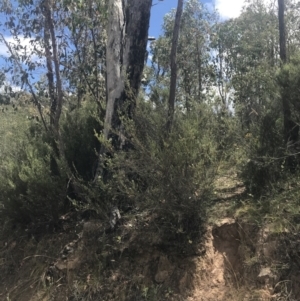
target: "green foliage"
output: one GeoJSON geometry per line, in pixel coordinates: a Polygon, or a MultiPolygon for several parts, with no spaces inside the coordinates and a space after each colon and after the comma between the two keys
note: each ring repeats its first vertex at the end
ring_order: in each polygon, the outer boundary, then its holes
{"type": "Polygon", "coordinates": [[[249,131],[245,134],[243,146],[246,152],[247,161],[243,163],[241,175],[249,191],[254,194],[263,194],[268,192],[284,174],[284,164],[286,152],[283,146],[283,123],[281,113],[276,102],[269,109],[265,111],[256,124],[252,124],[249,131]]]}
{"type": "Polygon", "coordinates": [[[284,65],[280,70],[277,75],[277,81],[281,89],[281,93],[288,99],[290,103],[293,107],[293,119],[298,123],[300,119],[299,111],[300,107],[299,84],[300,86],[300,53],[298,53],[291,57],[289,63],[284,65]]]}
{"type": "Polygon", "coordinates": [[[168,242],[173,239],[187,242],[199,239],[200,229],[205,221],[206,211],[211,195],[215,174],[218,164],[217,156],[218,152],[218,144],[215,138],[217,131],[214,121],[216,117],[206,105],[201,105],[193,112],[188,114],[178,111],[176,115],[173,130],[166,141],[165,136],[165,115],[160,111],[153,109],[150,103],[141,102],[138,107],[135,122],[127,121],[127,133],[132,147],[129,151],[115,153],[112,157],[107,159],[104,166],[109,176],[107,182],[100,179],[98,181],[102,188],[102,196],[106,195],[107,199],[117,204],[122,209],[138,207],[154,211],[158,217],[160,230],[166,237],[168,242]]]}
{"type": "Polygon", "coordinates": [[[46,143],[42,141],[41,137],[35,138],[26,138],[26,135],[18,144],[18,148],[14,155],[3,158],[2,167],[0,175],[1,180],[0,189],[2,197],[1,202],[3,207],[2,214],[18,223],[27,224],[31,223],[32,225],[44,227],[50,223],[57,223],[59,216],[63,209],[64,205],[64,199],[66,192],[66,176],[62,167],[58,159],[56,158],[59,168],[60,176],[53,176],[50,169],[50,163],[51,147],[46,143]]]}
{"type": "Polygon", "coordinates": [[[231,96],[234,103],[236,114],[240,119],[242,127],[249,129],[252,123],[257,121],[257,115],[261,116],[266,105],[276,97],[276,80],[275,76],[277,69],[278,60],[274,51],[278,34],[276,30],[277,20],[274,16],[273,12],[260,1],[253,1],[239,18],[227,21],[223,24],[219,26],[219,39],[213,42],[219,53],[214,63],[222,72],[223,76],[222,81],[228,90],[232,92],[231,96]]]}
{"type": "MultiPolygon", "coordinates": [[[[18,120],[12,132],[18,136],[11,145],[7,142],[1,150],[0,190],[3,195],[4,212],[9,216],[22,222],[36,222],[56,220],[64,205],[67,184],[66,167],[83,182],[82,194],[87,194],[97,207],[104,211],[112,202],[124,209],[135,207],[151,208],[161,217],[160,224],[169,237],[181,236],[190,239],[205,219],[205,209],[209,201],[217,166],[222,159],[231,162],[233,147],[242,149],[240,153],[246,154],[247,160],[243,160],[242,177],[249,190],[254,193],[263,193],[265,188],[270,187],[284,174],[286,153],[282,132],[283,124],[278,84],[282,87],[294,109],[293,119],[299,123],[299,109],[300,59],[296,55],[275,77],[279,62],[275,51],[278,43],[277,18],[272,8],[268,8],[260,1],[252,1],[239,18],[221,23],[217,23],[217,15],[195,0],[188,0],[184,6],[178,52],[178,79],[174,128],[169,138],[165,139],[166,105],[169,89],[169,56],[175,11],[165,17],[162,37],[152,43],[153,65],[146,72],[146,91],[150,92],[149,102],[140,101],[134,120],[123,120],[129,150],[114,152],[109,142],[97,139],[95,133],[101,133],[105,100],[105,83],[102,66],[105,62],[105,37],[104,30],[107,20],[105,1],[100,1],[94,6],[82,6],[81,1],[55,2],[54,11],[57,15],[56,32],[62,28],[69,29],[57,39],[58,47],[68,49],[59,59],[62,66],[71,66],[63,70],[65,87],[74,93],[79,108],[63,107],[64,116],[61,121],[61,133],[67,166],[63,165],[53,152],[51,137],[45,135],[41,124],[35,120],[27,130],[18,132],[18,128],[27,128],[30,121],[18,120]],[[106,146],[108,154],[103,162],[103,178],[99,178],[97,189],[86,184],[93,178],[101,142],[106,146]],[[57,177],[52,175],[50,168],[51,155],[56,159],[60,173],[57,177]],[[231,100],[235,103],[234,114],[230,114],[231,100]],[[209,100],[207,94],[213,92],[218,96],[209,100]],[[82,30],[77,30],[78,24],[82,24],[82,30]]],[[[35,27],[32,43],[35,47],[28,56],[37,55],[43,47],[44,25],[30,14],[23,14],[38,2],[25,3],[17,13],[16,24],[5,23],[8,28],[13,29],[20,24],[30,24],[24,30],[29,36],[35,27]]],[[[44,106],[45,117],[49,109],[48,88],[42,79],[35,87],[39,100],[44,106]]],[[[15,44],[11,46],[21,58],[20,42],[15,35],[15,44]]],[[[11,99],[5,94],[0,94],[0,102],[4,107],[11,99]]],[[[28,65],[28,74],[41,66],[28,65]]],[[[6,114],[17,114],[11,110],[6,114]]],[[[6,132],[0,126],[0,133],[6,132]]]]}
{"type": "MultiPolygon", "coordinates": [[[[177,56],[178,79],[177,80],[177,98],[181,105],[186,107],[188,110],[192,110],[192,103],[196,101],[201,102],[204,98],[204,91],[207,93],[215,83],[215,76],[210,59],[211,55],[210,40],[215,35],[213,23],[216,22],[217,17],[215,12],[207,9],[208,8],[197,0],[189,0],[185,2],[180,25],[180,34],[178,43],[177,56]]],[[[164,87],[169,88],[170,62],[171,41],[173,34],[173,29],[175,17],[175,9],[164,17],[163,34],[155,42],[151,44],[151,51],[153,55],[152,62],[152,67],[154,74],[153,81],[150,85],[152,94],[151,98],[155,98],[158,87],[162,92],[164,87]]]]}
{"type": "MultiPolygon", "coordinates": [[[[258,122],[251,125],[250,132],[252,136],[247,139],[246,148],[249,161],[244,166],[242,174],[246,184],[252,193],[256,193],[260,194],[266,191],[267,188],[272,188],[279,179],[284,179],[288,174],[288,165],[292,162],[296,169],[297,154],[298,150],[297,141],[295,145],[284,145],[282,106],[281,100],[278,96],[272,102],[267,104],[264,110],[261,110],[261,116],[258,117],[258,122]]],[[[276,77],[278,86],[274,92],[285,97],[293,109],[291,118],[297,123],[299,123],[299,96],[298,89],[300,82],[300,60],[299,55],[291,57],[290,63],[285,65],[277,72],[276,77]]]]}
{"type": "Polygon", "coordinates": [[[97,153],[100,147],[99,142],[94,133],[99,133],[102,128],[99,120],[97,104],[87,101],[83,102],[81,107],[77,108],[71,112],[67,113],[62,122],[62,138],[64,142],[65,150],[65,154],[69,166],[73,172],[85,180],[92,180],[94,175],[94,171],[97,161],[97,153]]]}
{"type": "Polygon", "coordinates": [[[70,170],[81,180],[83,193],[85,193],[86,181],[92,179],[97,159],[97,153],[99,149],[99,142],[94,133],[101,131],[101,124],[98,119],[98,105],[86,100],[82,105],[66,114],[61,123],[61,133],[64,146],[66,162],[62,163],[53,150],[53,139],[49,133],[45,133],[43,126],[36,118],[30,119],[35,110],[30,106],[21,107],[18,102],[19,111],[15,111],[12,106],[5,106],[4,112],[1,112],[0,129],[1,138],[0,145],[0,160],[1,164],[0,173],[0,179],[1,203],[4,208],[2,212],[6,217],[10,218],[15,222],[23,224],[46,225],[50,223],[57,223],[59,214],[65,210],[68,203],[67,195],[73,192],[69,185],[66,170],[70,170]],[[51,162],[56,161],[57,173],[51,172],[51,162]]]}

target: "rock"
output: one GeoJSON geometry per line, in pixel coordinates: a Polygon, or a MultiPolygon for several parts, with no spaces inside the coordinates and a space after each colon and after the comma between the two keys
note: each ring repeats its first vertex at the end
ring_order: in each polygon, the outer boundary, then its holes
{"type": "Polygon", "coordinates": [[[267,286],[271,286],[275,284],[277,276],[273,273],[270,267],[266,267],[261,269],[259,274],[257,278],[259,282],[266,285],[267,286]]]}
{"type": "Polygon", "coordinates": [[[270,267],[265,267],[267,268],[262,268],[258,276],[259,279],[261,279],[265,277],[270,277],[268,276],[272,275],[272,273],[270,267]]]}
{"type": "Polygon", "coordinates": [[[230,218],[224,218],[224,219],[216,221],[215,224],[215,228],[217,228],[221,227],[225,225],[229,225],[234,224],[237,222],[234,219],[230,218]]]}
{"type": "Polygon", "coordinates": [[[113,207],[112,207],[110,215],[110,219],[109,224],[110,222],[111,229],[114,229],[117,224],[117,222],[121,219],[121,215],[119,209],[115,206],[113,207]]]}

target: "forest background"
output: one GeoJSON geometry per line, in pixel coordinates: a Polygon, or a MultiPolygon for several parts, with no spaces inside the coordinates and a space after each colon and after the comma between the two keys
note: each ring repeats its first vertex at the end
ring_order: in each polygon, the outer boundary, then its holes
{"type": "MultiPolygon", "coordinates": [[[[299,171],[299,101],[300,63],[299,49],[300,31],[300,2],[295,0],[275,1],[250,0],[228,12],[226,2],[217,2],[221,17],[213,5],[195,0],[178,1],[178,7],[164,16],[161,33],[155,40],[148,32],[150,17],[155,18],[155,10],[163,12],[161,2],[129,0],[127,4],[122,1],[91,0],[87,1],[25,0],[13,1],[5,0],[0,3],[1,21],[0,115],[0,161],[1,221],[5,230],[24,229],[35,237],[61,230],[62,216],[70,212],[89,218],[97,218],[105,223],[105,233],[109,233],[117,228],[124,216],[137,216],[144,212],[151,212],[163,238],[162,246],[185,252],[201,241],[208,213],[216,201],[215,191],[217,179],[229,172],[236,173],[243,184],[256,212],[272,212],[271,202],[262,200],[285,189],[287,181],[297,182],[299,171]]],[[[296,199],[292,209],[292,221],[288,218],[285,223],[295,225],[299,210],[296,199]]]]}

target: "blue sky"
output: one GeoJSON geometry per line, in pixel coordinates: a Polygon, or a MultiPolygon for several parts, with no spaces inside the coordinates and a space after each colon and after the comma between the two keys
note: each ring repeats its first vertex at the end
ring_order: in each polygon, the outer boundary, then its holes
{"type": "MultiPolygon", "coordinates": [[[[151,13],[151,20],[150,24],[149,35],[152,36],[158,37],[161,32],[162,22],[163,24],[163,18],[166,13],[170,12],[172,8],[176,8],[178,0],[153,0],[153,5],[151,13]]],[[[244,0],[198,0],[209,5],[214,5],[218,10],[220,14],[223,19],[230,18],[238,16],[240,12],[244,2],[244,0]]],[[[5,54],[6,50],[6,46],[0,43],[0,55],[5,54]]],[[[0,17],[0,23],[3,19],[1,21],[1,14],[0,17]]],[[[271,1],[269,0],[263,0],[266,1],[271,1]]]]}
{"type": "MultiPolygon", "coordinates": [[[[149,35],[152,36],[158,37],[161,32],[161,29],[164,15],[171,11],[171,9],[177,7],[177,0],[162,0],[164,1],[157,0],[153,0],[153,5],[151,15],[150,27],[149,31],[149,35]]],[[[215,6],[219,12],[222,19],[234,18],[239,16],[241,10],[245,0],[198,0],[201,2],[211,6],[215,6]]],[[[267,2],[271,0],[263,0],[267,2]]]]}
{"type": "MultiPolygon", "coordinates": [[[[153,0],[153,8],[152,6],[150,25],[149,32],[149,36],[153,36],[158,37],[161,32],[161,29],[163,21],[163,17],[172,9],[177,7],[177,0],[165,0],[161,1],[157,0],[153,0]]],[[[212,0],[206,0],[202,2],[205,3],[211,3],[214,1],[212,0]]],[[[242,1],[244,0],[239,0],[242,1]]]]}
{"type": "MultiPolygon", "coordinates": [[[[161,33],[162,26],[163,22],[163,17],[174,8],[176,8],[178,0],[153,0],[153,5],[151,13],[151,18],[150,22],[149,35],[150,36],[158,37],[161,33]]],[[[242,5],[243,7],[244,0],[199,0],[206,4],[211,6],[215,6],[219,12],[222,19],[226,19],[231,18],[238,17],[241,11],[242,5]]],[[[5,45],[0,42],[0,55],[7,56],[7,49],[5,45]]],[[[22,45],[26,45],[30,47],[29,43],[29,39],[25,40],[24,41],[21,37],[22,45]]],[[[5,33],[7,41],[13,42],[13,40],[5,33]]],[[[3,59],[0,59],[0,67],[5,64],[3,59]]],[[[42,73],[36,70],[34,76],[38,76],[42,73]]],[[[4,20],[2,19],[0,14],[0,22],[4,20]]],[[[272,0],[263,0],[267,2],[272,0]]]]}

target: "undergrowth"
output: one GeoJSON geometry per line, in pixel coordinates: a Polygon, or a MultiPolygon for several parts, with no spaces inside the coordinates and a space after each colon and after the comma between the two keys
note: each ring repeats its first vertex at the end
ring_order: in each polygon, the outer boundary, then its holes
{"type": "MultiPolygon", "coordinates": [[[[133,209],[144,210],[150,210],[159,217],[159,227],[164,236],[166,243],[174,241],[187,243],[199,239],[202,228],[206,220],[206,209],[209,204],[212,194],[214,181],[220,161],[218,157],[220,153],[218,140],[216,134],[218,130],[213,121],[214,116],[211,110],[203,105],[192,113],[177,112],[173,130],[167,139],[164,130],[165,123],[164,114],[151,108],[150,103],[141,103],[137,109],[135,120],[126,120],[126,128],[127,138],[131,146],[127,152],[115,152],[106,158],[102,166],[106,174],[105,178],[99,177],[97,184],[104,204],[109,202],[125,211],[133,209]]],[[[111,149],[108,144],[107,149],[111,149]]]]}

